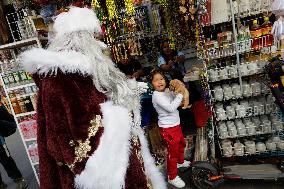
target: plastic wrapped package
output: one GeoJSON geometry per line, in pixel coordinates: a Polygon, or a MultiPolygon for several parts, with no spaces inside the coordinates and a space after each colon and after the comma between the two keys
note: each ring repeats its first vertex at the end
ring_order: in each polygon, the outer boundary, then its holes
{"type": "Polygon", "coordinates": [[[272,33],[274,36],[274,41],[276,42],[283,38],[282,36],[284,36],[284,16],[283,18],[284,12],[284,1],[282,0],[274,0],[274,1],[271,5],[271,10],[275,15],[280,16],[278,20],[274,23],[272,31],[272,33]]]}
{"type": "Polygon", "coordinates": [[[279,16],[280,15],[284,15],[284,1],[282,0],[274,0],[272,4],[271,5],[271,10],[274,14],[279,16]]]}

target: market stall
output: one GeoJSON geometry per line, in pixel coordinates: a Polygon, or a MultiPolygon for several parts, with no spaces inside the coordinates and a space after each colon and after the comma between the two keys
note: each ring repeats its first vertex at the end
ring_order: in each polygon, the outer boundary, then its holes
{"type": "Polygon", "coordinates": [[[282,114],[270,89],[270,78],[266,70],[270,58],[281,54],[281,47],[278,40],[271,33],[275,17],[271,14],[270,1],[212,1],[206,1],[206,6],[210,8],[207,13],[199,16],[200,20],[197,30],[197,41],[198,55],[204,62],[205,68],[201,74],[206,79],[202,80],[207,107],[213,112],[212,121],[210,120],[205,128],[198,130],[197,146],[198,145],[195,158],[196,162],[192,168],[192,178],[197,188],[210,188],[226,179],[258,179],[269,178],[274,179],[283,178],[282,167],[283,150],[282,146],[283,140],[283,131],[282,114]],[[207,142],[210,148],[205,147],[207,142]]]}
{"type": "MultiPolygon", "coordinates": [[[[102,29],[102,36],[95,36],[105,42],[109,49],[109,54],[116,65],[127,77],[147,82],[150,71],[160,66],[161,62],[167,65],[167,58],[162,57],[164,48],[170,48],[174,55],[182,56],[186,74],[184,80],[191,94],[190,100],[193,106],[185,115],[185,119],[194,118],[193,124],[197,129],[192,177],[194,184],[199,188],[209,188],[221,181],[226,175],[235,174],[234,170],[248,170],[242,160],[259,161],[263,158],[283,155],[283,140],[282,136],[283,126],[282,116],[269,85],[271,73],[267,73],[266,66],[270,58],[281,54],[283,47],[283,36],[272,36],[271,31],[274,23],[281,23],[281,19],[277,21],[271,10],[271,0],[181,0],[177,1],[163,0],[129,0],[55,1],[42,0],[42,1],[19,0],[5,2],[5,6],[0,3],[0,45],[1,80],[4,84],[3,88],[7,95],[7,104],[15,118],[31,162],[36,173],[38,168],[38,162],[36,138],[36,97],[37,89],[30,75],[24,71],[20,63],[19,54],[34,47],[45,47],[53,38],[52,23],[55,16],[67,10],[69,5],[92,8],[96,13],[100,21],[102,29]],[[231,163],[230,172],[222,174],[226,164],[231,161],[243,165],[235,168],[231,163]]],[[[150,142],[155,152],[159,153],[158,161],[163,162],[160,157],[164,150],[158,135],[157,120],[152,118],[154,114],[151,96],[153,92],[151,88],[141,97],[142,111],[142,127],[146,128],[151,125],[157,127],[150,129],[150,142]]],[[[283,177],[275,164],[267,164],[267,170],[271,171],[271,178],[283,177]]],[[[252,176],[238,172],[239,178],[257,178],[252,176]]],[[[182,121],[186,126],[190,125],[182,117],[182,121]]],[[[187,134],[190,128],[184,127],[187,134]]],[[[259,170],[256,165],[255,170],[259,170]]]]}

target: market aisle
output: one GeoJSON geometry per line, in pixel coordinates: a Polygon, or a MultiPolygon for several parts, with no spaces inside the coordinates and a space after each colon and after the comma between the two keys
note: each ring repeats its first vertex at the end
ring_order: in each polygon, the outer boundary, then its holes
{"type": "MultiPolygon", "coordinates": [[[[17,132],[11,136],[7,138],[6,137],[7,144],[11,154],[23,175],[24,177],[27,181],[29,185],[28,189],[37,189],[39,188],[35,177],[27,155],[25,152],[24,146],[20,137],[18,129],[17,132]]],[[[16,186],[13,182],[7,175],[2,166],[0,166],[0,169],[3,179],[4,182],[10,186],[6,189],[15,189],[16,186]]]]}

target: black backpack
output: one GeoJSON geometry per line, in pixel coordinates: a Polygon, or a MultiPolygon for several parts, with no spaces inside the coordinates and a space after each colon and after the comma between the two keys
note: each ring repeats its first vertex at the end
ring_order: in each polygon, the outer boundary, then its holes
{"type": "Polygon", "coordinates": [[[17,126],[13,116],[9,113],[5,107],[6,106],[2,106],[4,105],[0,106],[0,135],[4,137],[7,137],[15,133],[16,131],[17,126]]]}

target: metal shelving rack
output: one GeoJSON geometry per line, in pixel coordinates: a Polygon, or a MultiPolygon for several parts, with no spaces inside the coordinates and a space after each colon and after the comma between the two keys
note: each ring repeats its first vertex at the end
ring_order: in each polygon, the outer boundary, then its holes
{"type": "MultiPolygon", "coordinates": [[[[12,104],[11,99],[9,96],[10,93],[15,90],[35,85],[34,81],[27,84],[20,84],[16,86],[10,87],[4,84],[3,76],[1,72],[0,76],[0,80],[3,84],[3,86],[4,90],[7,95],[7,99],[13,116],[16,122],[20,135],[25,147],[26,153],[27,153],[34,172],[36,178],[38,183],[39,183],[39,176],[36,170],[39,164],[39,162],[33,162],[28,150],[28,143],[37,141],[37,138],[35,138],[25,139],[19,123],[19,118],[20,118],[31,115],[35,115],[36,113],[35,111],[18,114],[16,114],[13,108],[12,104]]],[[[41,46],[40,40],[36,37],[28,39],[0,46],[0,50],[11,50],[32,45],[37,45],[38,47],[42,47],[41,46]]],[[[29,94],[24,95],[26,96],[31,96],[35,94],[36,93],[31,93],[29,94]]]]}
{"type": "MultiPolygon", "coordinates": [[[[213,98],[214,90],[212,90],[212,86],[217,82],[226,83],[230,83],[229,80],[233,80],[240,85],[241,92],[243,95],[243,82],[244,78],[249,77],[255,75],[263,75],[263,70],[259,70],[255,73],[246,75],[242,75],[241,72],[240,54],[243,52],[239,52],[239,45],[237,38],[237,30],[236,25],[235,18],[240,17],[244,18],[244,17],[257,15],[264,12],[268,12],[268,9],[261,10],[260,4],[256,11],[251,12],[249,9],[246,14],[241,16],[236,10],[236,1],[230,0],[228,1],[231,15],[230,17],[234,19],[230,19],[226,22],[231,22],[233,31],[232,32],[233,43],[229,45],[228,51],[221,48],[223,52],[218,49],[203,49],[203,53],[205,59],[209,60],[227,57],[236,56],[236,66],[238,70],[238,74],[236,77],[224,79],[221,79],[217,81],[211,81],[208,77],[208,84],[211,89],[210,92],[212,106],[213,116],[213,120],[214,118],[213,124],[212,131],[209,131],[212,136],[217,136],[216,138],[211,136],[212,143],[215,144],[215,140],[217,137],[217,142],[220,147],[220,139],[218,130],[217,123],[223,120],[218,120],[216,117],[216,113],[213,107],[218,101],[213,98]]],[[[211,158],[215,159],[215,148],[211,148],[211,158]]],[[[269,5],[269,0],[263,0],[265,4],[269,5]]],[[[231,100],[238,100],[246,98],[241,96],[241,98],[233,99],[231,100]]],[[[256,98],[253,94],[246,99],[252,98],[256,98]]],[[[207,64],[205,67],[207,71],[207,76],[209,70],[207,64]]],[[[226,103],[225,102],[230,100],[223,100],[218,102],[226,103]]],[[[249,135],[245,136],[240,137],[242,138],[246,137],[250,137],[253,135],[249,135]]],[[[250,116],[238,117],[241,118],[252,117],[250,116]]],[[[248,43],[252,43],[252,39],[250,39],[248,43]]],[[[257,96],[263,96],[267,94],[261,94],[257,96]]],[[[236,137],[227,137],[230,138],[238,138],[236,137]]],[[[277,132],[272,132],[270,133],[274,134],[277,132]]],[[[250,109],[254,109],[251,106],[250,109]]],[[[227,119],[223,121],[228,121],[227,119]]],[[[221,70],[216,70],[219,71],[221,70]]]]}
{"type": "MultiPolygon", "coordinates": [[[[198,35],[197,54],[199,59],[203,60],[204,67],[204,71],[203,75],[207,81],[204,86],[210,97],[206,100],[212,112],[212,121],[210,126],[198,130],[196,142],[195,158],[191,170],[191,177],[195,186],[200,189],[208,189],[218,185],[227,179],[265,179],[269,178],[276,179],[283,178],[284,174],[275,163],[257,164],[254,158],[278,157],[283,157],[284,153],[283,146],[267,147],[267,138],[279,139],[283,144],[283,121],[269,87],[266,85],[268,77],[262,66],[266,63],[260,55],[261,52],[267,53],[272,51],[272,46],[259,53],[259,57],[254,59],[246,59],[246,61],[241,61],[240,57],[245,53],[251,53],[256,52],[252,45],[254,39],[249,35],[238,39],[237,26],[235,21],[239,18],[245,19],[257,17],[261,14],[269,12],[269,8],[272,0],[197,0],[197,4],[206,4],[207,10],[210,3],[214,2],[217,7],[215,13],[212,7],[207,14],[198,17],[198,35]],[[208,35],[209,40],[205,42],[203,30],[209,29],[207,33],[211,34],[217,24],[225,25],[226,32],[230,29],[229,33],[222,33],[220,38],[225,37],[225,40],[214,40],[208,35]],[[236,106],[232,108],[235,113],[234,117],[227,118],[227,106],[233,106],[235,100],[240,106],[242,100],[247,100],[248,104],[245,109],[244,114],[238,115],[236,106]],[[269,117],[270,124],[270,129],[265,128],[266,123],[259,121],[258,124],[244,124],[247,118],[259,117],[266,114],[275,115],[276,117],[269,117]],[[224,85],[229,84],[231,88],[235,84],[240,87],[240,95],[235,97],[225,97],[224,92],[224,85]],[[247,85],[246,80],[257,82],[261,85],[261,92],[255,93],[249,92],[243,87],[247,85]],[[229,125],[226,121],[233,121],[239,118],[243,123],[243,128],[245,132],[238,131],[237,123],[234,122],[236,131],[229,133],[229,125]],[[253,62],[257,62],[257,68],[251,69],[254,71],[245,74],[241,67],[245,64],[248,65],[253,62]],[[237,71],[227,78],[218,73],[234,66],[237,71]],[[267,149],[257,148],[256,143],[263,142],[262,145],[267,149]],[[248,100],[257,101],[261,106],[255,108],[255,104],[248,101],[248,100]],[[219,6],[217,2],[228,3],[227,9],[224,8],[223,4],[219,6]],[[211,20],[211,16],[215,14],[216,20],[211,20]],[[228,15],[227,19],[224,18],[225,10],[228,15]],[[227,131],[220,134],[223,127],[227,131]],[[249,147],[254,143],[254,151],[249,147]],[[217,85],[221,90],[213,88],[217,85]],[[222,95],[214,95],[219,91],[222,95]],[[266,97],[270,96],[268,104],[266,97]],[[226,38],[230,33],[230,39],[226,38]],[[228,59],[224,57],[235,57],[228,59]],[[265,112],[258,110],[265,109],[265,112]],[[275,118],[277,122],[271,120],[275,118]],[[219,123],[223,122],[222,127],[219,123]],[[252,127],[250,131],[247,128],[252,127]],[[215,106],[219,104],[219,108],[215,106]],[[227,146],[223,144],[227,142],[227,146]],[[240,4],[247,3],[247,5],[240,4]],[[236,142],[238,145],[234,146],[236,142]]],[[[261,47],[266,47],[267,44],[263,45],[267,36],[259,38],[261,47]]],[[[275,47],[274,50],[278,48],[279,44],[274,42],[275,47]]],[[[283,167],[281,160],[279,165],[283,167]]]]}

